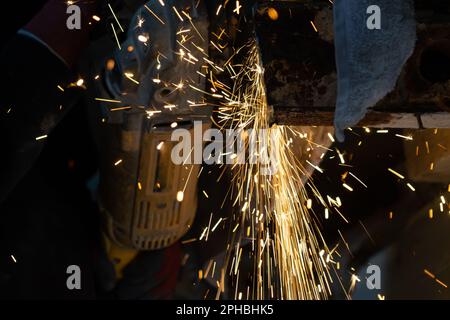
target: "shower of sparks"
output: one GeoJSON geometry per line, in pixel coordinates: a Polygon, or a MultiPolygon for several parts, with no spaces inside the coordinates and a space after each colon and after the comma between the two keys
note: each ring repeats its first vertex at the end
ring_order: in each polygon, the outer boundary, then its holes
{"type": "MultiPolygon", "coordinates": [[[[309,208],[312,202],[307,195],[304,183],[306,174],[292,150],[291,137],[295,132],[292,128],[283,126],[270,126],[263,76],[258,50],[256,44],[252,43],[245,47],[249,54],[234,79],[234,88],[226,94],[228,101],[219,110],[220,122],[223,126],[235,129],[259,131],[266,128],[267,137],[259,137],[256,141],[257,157],[262,157],[264,147],[276,161],[273,175],[267,175],[267,165],[246,163],[233,166],[233,203],[238,208],[233,215],[233,232],[228,259],[232,266],[230,271],[236,278],[236,294],[239,290],[238,280],[242,256],[242,247],[250,243],[253,262],[253,282],[248,298],[259,299],[277,298],[282,299],[326,299],[331,293],[330,285],[331,277],[330,272],[331,254],[320,233],[315,216],[309,208]]],[[[245,139],[246,149],[250,140],[245,139]]]]}

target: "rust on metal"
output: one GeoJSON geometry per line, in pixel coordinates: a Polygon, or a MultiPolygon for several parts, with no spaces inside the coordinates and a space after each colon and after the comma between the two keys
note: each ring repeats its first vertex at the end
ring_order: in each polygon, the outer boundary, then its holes
{"type": "MultiPolygon", "coordinates": [[[[255,20],[256,31],[265,73],[265,78],[268,101],[273,110],[273,122],[280,124],[295,125],[332,125],[337,88],[337,83],[333,39],[333,19],[332,4],[325,1],[263,1],[259,3],[255,20]],[[273,10],[277,11],[277,19],[273,19],[273,10]],[[267,13],[272,12],[272,17],[267,13]]],[[[406,64],[394,90],[368,112],[367,116],[357,125],[369,126],[409,128],[434,127],[450,127],[450,4],[446,2],[440,7],[430,7],[429,2],[416,1],[417,31],[418,40],[414,53],[406,64]]]]}

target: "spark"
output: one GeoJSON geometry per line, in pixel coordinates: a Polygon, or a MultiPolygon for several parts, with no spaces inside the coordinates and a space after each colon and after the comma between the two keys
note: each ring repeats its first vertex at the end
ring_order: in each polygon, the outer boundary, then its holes
{"type": "Polygon", "coordinates": [[[353,192],[353,188],[348,185],[349,184],[343,183],[343,187],[352,192],[353,192]]]}
{"type": "Polygon", "coordinates": [[[360,225],[361,225],[368,237],[372,243],[373,244],[375,245],[375,241],[374,240],[365,226],[361,220],[359,220],[360,225]]]}
{"type": "Polygon", "coordinates": [[[129,106],[125,106],[121,107],[111,108],[110,111],[113,112],[117,111],[128,110],[132,108],[129,106]]]}
{"type": "Polygon", "coordinates": [[[405,179],[405,177],[396,171],[390,168],[388,168],[388,171],[395,175],[401,179],[405,179]]]}
{"type": "Polygon", "coordinates": [[[204,239],[206,235],[208,230],[208,227],[205,227],[202,232],[199,238],[200,241],[203,240],[203,237],[204,239]]]}
{"type": "Polygon", "coordinates": [[[96,101],[106,102],[115,103],[122,103],[121,101],[117,100],[109,99],[99,98],[95,98],[96,101]]]}
{"type": "Polygon", "coordinates": [[[344,222],[348,224],[349,222],[347,218],[336,208],[334,208],[335,210],[344,221],[344,222]]]}
{"type": "Polygon", "coordinates": [[[182,23],[184,21],[182,17],[179,13],[175,6],[172,7],[176,14],[182,23]]]}
{"type": "Polygon", "coordinates": [[[336,151],[339,157],[341,164],[345,164],[345,161],[344,156],[336,147],[336,151]]]}
{"type": "Polygon", "coordinates": [[[223,4],[219,5],[216,12],[216,16],[219,15],[221,8],[222,10],[222,5],[223,4]]]}
{"type": "Polygon", "coordinates": [[[115,65],[115,60],[113,59],[108,59],[106,63],[106,69],[110,71],[114,69],[115,65]]]}
{"type": "Polygon", "coordinates": [[[195,26],[193,22],[191,17],[184,11],[182,11],[182,13],[189,21],[192,27],[197,34],[203,42],[205,40],[202,35],[195,26]]]}
{"type": "Polygon", "coordinates": [[[45,139],[49,136],[47,135],[41,135],[43,136],[39,136],[35,138],[36,141],[40,140],[45,139]]]}
{"type": "Polygon", "coordinates": [[[185,244],[191,243],[197,241],[197,240],[196,238],[192,238],[190,239],[184,240],[180,243],[185,244]]]}
{"type": "Polygon", "coordinates": [[[111,27],[113,31],[116,41],[116,42],[118,46],[119,50],[121,50],[121,47],[117,34],[113,24],[111,22],[111,27]]]}
{"type": "Polygon", "coordinates": [[[313,164],[308,160],[306,160],[307,163],[316,170],[320,172],[321,173],[325,172],[319,167],[313,164]]]}
{"type": "Polygon", "coordinates": [[[272,7],[267,10],[267,13],[270,19],[274,21],[278,20],[279,16],[279,15],[276,9],[272,7]]]}
{"type": "MultiPolygon", "coordinates": [[[[124,30],[119,21],[110,4],[108,2],[108,6],[113,16],[121,31],[124,32],[124,30]]],[[[115,32],[114,28],[113,26],[114,34],[115,32]]]]}
{"type": "Polygon", "coordinates": [[[159,17],[145,4],[144,6],[158,21],[163,25],[165,25],[164,21],[159,17]]]}
{"type": "Polygon", "coordinates": [[[143,43],[147,43],[148,39],[149,39],[148,36],[143,35],[139,35],[138,37],[138,41],[142,42],[143,43]]]}
{"type": "Polygon", "coordinates": [[[161,110],[146,110],[147,116],[149,118],[151,118],[154,114],[158,114],[161,113],[161,110]]]}
{"type": "Polygon", "coordinates": [[[436,278],[435,281],[439,284],[445,288],[448,288],[447,284],[446,284],[440,280],[436,278]]]}
{"type": "MultiPolygon", "coordinates": [[[[172,104],[166,104],[168,105],[164,105],[164,109],[172,110],[173,109],[177,107],[176,105],[172,104]]],[[[175,124],[171,124],[174,125],[176,128],[176,125],[175,124]]]]}
{"type": "Polygon", "coordinates": [[[239,0],[236,0],[236,6],[234,10],[232,11],[234,12],[238,15],[240,14],[240,10],[242,7],[242,5],[240,5],[239,0]]]}
{"type": "Polygon", "coordinates": [[[125,77],[134,83],[138,85],[139,85],[139,81],[138,81],[134,79],[132,74],[127,73],[123,74],[125,75],[125,77]]]}
{"type": "Polygon", "coordinates": [[[411,136],[406,136],[398,134],[396,134],[394,135],[403,139],[412,141],[413,139],[413,137],[411,136]]]}
{"type": "Polygon", "coordinates": [[[209,223],[208,224],[206,236],[205,241],[208,241],[209,235],[209,233],[211,229],[211,225],[213,214],[212,212],[210,215],[209,223]]]}
{"type": "Polygon", "coordinates": [[[366,188],[368,188],[368,187],[362,180],[357,177],[351,172],[348,173],[354,178],[366,188]]]}
{"type": "Polygon", "coordinates": [[[424,273],[429,277],[434,280],[436,280],[434,281],[445,288],[448,288],[447,284],[446,284],[439,279],[432,273],[429,270],[425,269],[424,268],[424,273]]]}
{"type": "Polygon", "coordinates": [[[216,223],[211,230],[211,232],[214,232],[217,227],[218,227],[221,222],[222,222],[223,218],[220,218],[216,223]]]}

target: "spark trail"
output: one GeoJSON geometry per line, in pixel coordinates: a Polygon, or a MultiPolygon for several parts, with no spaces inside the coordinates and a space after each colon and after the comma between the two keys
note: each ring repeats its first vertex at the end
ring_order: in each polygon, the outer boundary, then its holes
{"type": "Polygon", "coordinates": [[[314,213],[307,207],[308,197],[304,184],[307,174],[292,150],[292,137],[297,134],[291,127],[271,125],[263,78],[264,76],[256,44],[252,42],[246,46],[248,54],[234,80],[234,85],[230,99],[220,110],[222,124],[227,127],[252,131],[247,136],[245,148],[249,149],[250,140],[256,143],[255,154],[249,154],[248,157],[263,157],[263,153],[268,153],[274,163],[269,169],[263,160],[252,164],[248,161],[233,166],[233,197],[234,205],[239,208],[234,214],[231,227],[239,226],[233,233],[230,244],[231,271],[238,279],[242,254],[242,245],[250,244],[253,263],[252,288],[247,288],[248,298],[255,299],[325,299],[331,294],[329,265],[332,261],[331,254],[322,237],[314,213]],[[251,139],[251,135],[256,133],[256,138],[251,139]]]}

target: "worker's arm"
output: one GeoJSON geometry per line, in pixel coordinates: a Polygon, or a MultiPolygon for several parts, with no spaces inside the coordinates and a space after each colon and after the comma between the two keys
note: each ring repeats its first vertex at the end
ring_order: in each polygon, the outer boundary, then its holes
{"type": "Polygon", "coordinates": [[[92,17],[95,13],[97,5],[100,1],[96,0],[92,0],[72,1],[80,8],[81,18],[81,28],[69,30],[66,23],[70,15],[67,13],[68,1],[60,0],[50,0],[44,7],[28,24],[23,27],[21,31],[28,33],[35,37],[48,47],[51,51],[61,59],[71,68],[76,63],[83,49],[87,45],[89,38],[89,32],[92,26],[92,17]]]}
{"type": "Polygon", "coordinates": [[[83,13],[81,30],[69,30],[66,26],[66,10],[67,6],[62,0],[51,0],[44,7],[4,48],[0,55],[0,68],[2,72],[2,85],[0,92],[0,201],[4,200],[32,165],[39,155],[45,142],[45,138],[62,118],[69,108],[75,103],[77,90],[67,89],[67,85],[77,79],[70,69],[76,62],[84,44],[87,42],[89,29],[86,25],[86,15],[93,13],[94,1],[87,3],[77,2],[83,13]]]}

